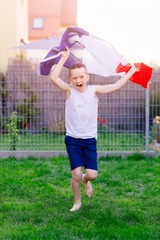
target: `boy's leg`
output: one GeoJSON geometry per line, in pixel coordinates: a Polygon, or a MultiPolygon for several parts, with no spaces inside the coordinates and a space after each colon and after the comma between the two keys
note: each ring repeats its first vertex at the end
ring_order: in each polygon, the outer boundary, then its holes
{"type": "Polygon", "coordinates": [[[84,165],[86,172],[87,173],[83,174],[82,179],[85,189],[87,196],[90,198],[92,195],[93,190],[90,181],[92,181],[96,179],[98,175],[98,170],[97,157],[97,153],[96,144],[97,142],[95,138],[90,138],[92,139],[86,139],[85,142],[85,146],[83,154],[84,161],[84,165]]]}
{"type": "Polygon", "coordinates": [[[82,167],[78,167],[72,170],[72,189],[74,197],[74,204],[72,208],[71,207],[70,211],[76,211],[80,209],[81,205],[81,197],[80,190],[81,186],[82,174],[82,167]]]}
{"type": "Polygon", "coordinates": [[[93,192],[92,186],[90,182],[91,181],[95,180],[96,179],[98,175],[98,171],[97,170],[87,169],[86,168],[86,173],[82,175],[82,179],[85,189],[86,193],[89,198],[92,196],[92,192],[93,192]]]}

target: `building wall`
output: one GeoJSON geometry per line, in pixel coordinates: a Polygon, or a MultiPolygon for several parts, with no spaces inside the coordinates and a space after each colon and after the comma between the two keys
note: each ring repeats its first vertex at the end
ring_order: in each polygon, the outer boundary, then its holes
{"type": "Polygon", "coordinates": [[[62,0],[61,9],[61,27],[65,27],[69,25],[77,25],[77,0],[62,0]]]}
{"type": "Polygon", "coordinates": [[[20,44],[20,39],[23,39],[24,41],[28,41],[28,0],[17,0],[16,7],[16,43],[20,44]]]}
{"type": "Polygon", "coordinates": [[[21,38],[23,39],[27,39],[28,35],[28,26],[27,28],[28,22],[28,17],[27,19],[28,13],[28,3],[27,5],[28,0],[1,0],[0,13],[1,18],[0,25],[1,38],[0,51],[0,66],[4,67],[7,66],[8,62],[8,58],[13,57],[17,54],[17,50],[8,50],[11,48],[19,44],[21,38]]]}
{"type": "MultiPolygon", "coordinates": [[[[0,13],[1,18],[0,25],[1,40],[0,49],[0,67],[6,67],[8,64],[8,59],[16,56],[21,57],[23,52],[19,50],[8,50],[14,47],[21,44],[21,38],[25,41],[30,41],[47,37],[53,35],[53,34],[63,30],[69,25],[76,25],[77,5],[77,0],[1,0],[0,13]],[[32,24],[33,18],[38,18],[40,17],[44,18],[44,29],[33,29],[32,24]]],[[[37,51],[35,55],[34,52],[32,55],[37,57],[39,55],[37,51]]],[[[27,57],[30,56],[28,52],[27,50],[27,57]]]]}
{"type": "Polygon", "coordinates": [[[65,29],[68,26],[77,24],[77,0],[29,0],[29,40],[34,40],[43,38],[48,37],[60,31],[65,29]],[[36,20],[38,25],[34,27],[34,24],[36,20]],[[42,27],[41,24],[41,20],[42,22],[42,27]]]}
{"type": "Polygon", "coordinates": [[[60,23],[61,5],[61,1],[53,0],[29,0],[29,39],[32,40],[43,38],[50,36],[59,30],[60,23]],[[44,20],[42,28],[34,28],[33,23],[33,21],[37,19],[37,21],[41,19],[40,18],[44,20]]]}

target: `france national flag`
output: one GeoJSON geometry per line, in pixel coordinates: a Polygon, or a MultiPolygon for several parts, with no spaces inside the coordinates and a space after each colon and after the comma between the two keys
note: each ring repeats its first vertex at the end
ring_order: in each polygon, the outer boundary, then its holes
{"type": "MultiPolygon", "coordinates": [[[[70,49],[70,55],[64,65],[65,67],[69,68],[77,63],[82,63],[86,66],[88,73],[102,76],[106,77],[116,75],[122,75],[129,70],[131,66],[127,60],[123,59],[115,49],[110,43],[102,39],[97,37],[82,29],[77,27],[68,27],[64,33],[61,39],[60,45],[51,49],[45,58],[40,62],[39,67],[39,73],[42,75],[48,75],[53,65],[58,63],[61,57],[62,52],[66,51],[66,47],[70,49]]],[[[142,78],[140,82],[137,78],[133,80],[132,81],[143,86],[143,87],[147,87],[152,72],[152,68],[148,67],[147,65],[143,64],[143,72],[141,72],[142,78]],[[147,76],[145,75],[146,71],[145,66],[147,69],[147,76]]],[[[134,74],[136,74],[138,77],[140,72],[134,74]]]]}

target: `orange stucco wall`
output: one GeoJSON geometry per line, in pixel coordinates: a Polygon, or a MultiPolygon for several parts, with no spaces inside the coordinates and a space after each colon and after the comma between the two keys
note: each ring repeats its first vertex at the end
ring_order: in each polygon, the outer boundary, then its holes
{"type": "Polygon", "coordinates": [[[29,0],[29,39],[31,40],[43,38],[50,36],[58,32],[64,27],[68,26],[69,25],[76,25],[77,19],[77,0],[29,0]],[[33,19],[35,18],[43,18],[44,20],[44,24],[42,29],[34,29],[33,26],[33,19]]]}

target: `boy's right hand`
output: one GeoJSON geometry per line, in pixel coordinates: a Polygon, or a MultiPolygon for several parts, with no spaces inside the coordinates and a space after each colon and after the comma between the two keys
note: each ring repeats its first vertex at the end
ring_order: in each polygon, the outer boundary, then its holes
{"type": "Polygon", "coordinates": [[[70,50],[66,47],[66,52],[65,50],[62,54],[62,58],[66,61],[68,58],[70,54],[70,50]]]}

